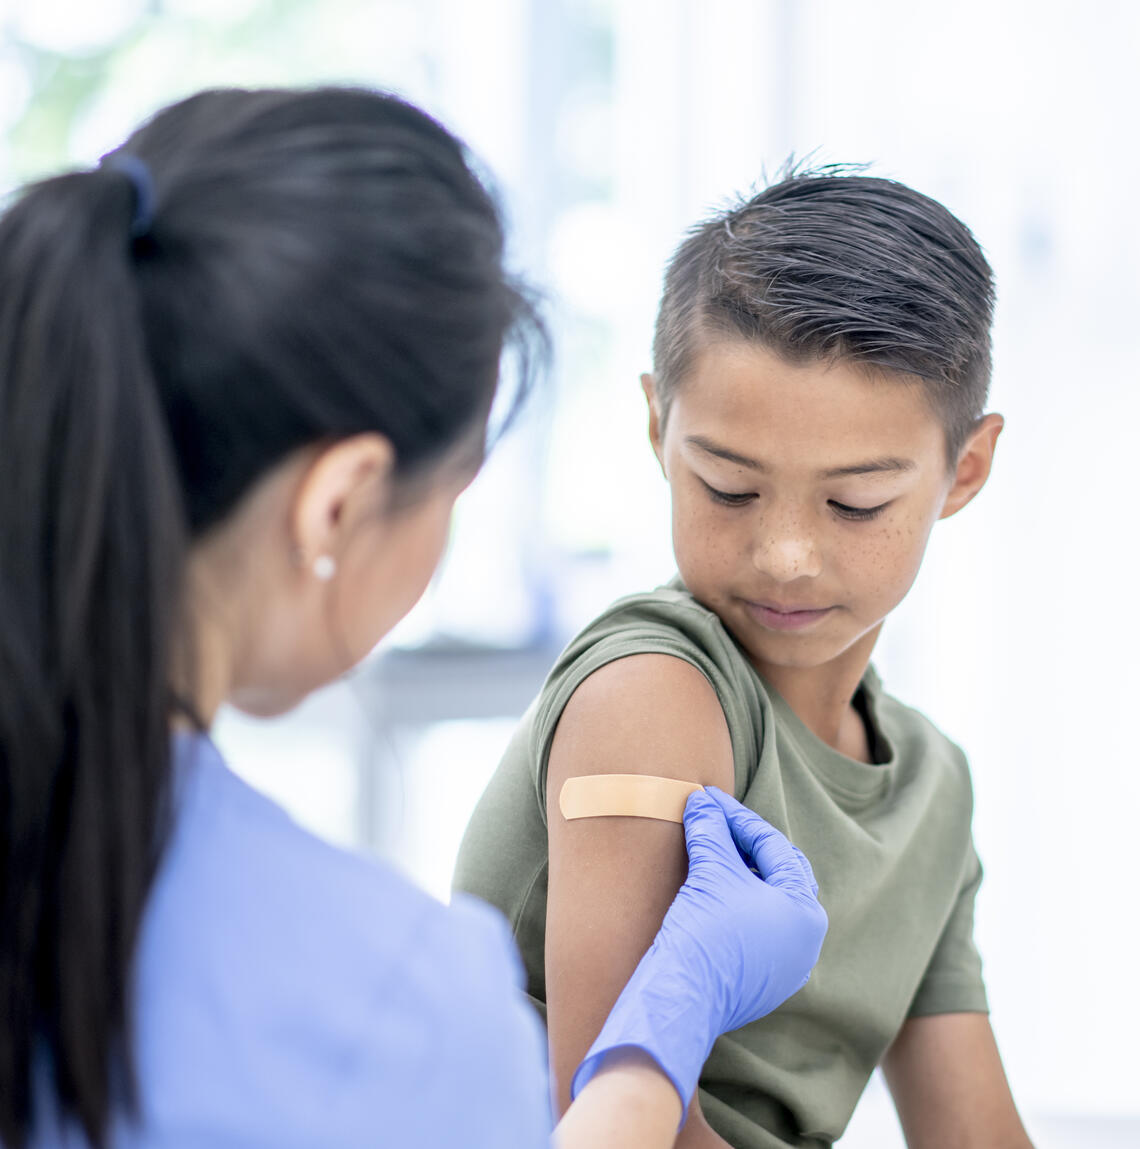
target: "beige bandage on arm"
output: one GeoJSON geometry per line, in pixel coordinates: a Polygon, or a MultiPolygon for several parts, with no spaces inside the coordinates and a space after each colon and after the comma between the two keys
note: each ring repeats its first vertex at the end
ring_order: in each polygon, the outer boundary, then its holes
{"type": "Polygon", "coordinates": [[[560,793],[559,806],[563,817],[568,820],[591,817],[628,816],[663,820],[681,823],[689,794],[704,788],[698,784],[654,776],[622,774],[575,776],[566,780],[560,793]]]}

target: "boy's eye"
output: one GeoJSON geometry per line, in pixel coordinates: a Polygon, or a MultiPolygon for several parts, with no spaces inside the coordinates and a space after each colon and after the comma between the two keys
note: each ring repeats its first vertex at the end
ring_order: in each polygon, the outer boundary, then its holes
{"type": "Polygon", "coordinates": [[[853,521],[867,521],[876,517],[890,504],[886,503],[868,508],[856,508],[832,500],[828,503],[840,517],[853,521]]]}
{"type": "Polygon", "coordinates": [[[738,507],[743,505],[755,498],[755,494],[749,493],[738,494],[721,491],[701,480],[702,484],[713,501],[723,505],[738,507]]]}

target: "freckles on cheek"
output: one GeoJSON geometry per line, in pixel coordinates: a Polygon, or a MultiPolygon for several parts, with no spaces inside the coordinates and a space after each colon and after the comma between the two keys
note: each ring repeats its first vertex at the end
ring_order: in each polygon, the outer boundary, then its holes
{"type": "Polygon", "coordinates": [[[865,569],[872,575],[884,594],[899,600],[908,591],[916,576],[921,562],[923,550],[917,529],[910,523],[902,523],[887,527],[873,540],[869,540],[865,556],[865,569]]]}
{"type": "Polygon", "coordinates": [[[674,543],[677,550],[691,550],[700,544],[703,532],[700,518],[693,509],[685,505],[680,500],[675,499],[673,505],[672,524],[674,543]]]}
{"type": "Polygon", "coordinates": [[[724,536],[720,530],[695,508],[681,505],[679,500],[674,500],[673,535],[674,552],[677,565],[690,589],[710,581],[728,565],[724,552],[724,536]]]}

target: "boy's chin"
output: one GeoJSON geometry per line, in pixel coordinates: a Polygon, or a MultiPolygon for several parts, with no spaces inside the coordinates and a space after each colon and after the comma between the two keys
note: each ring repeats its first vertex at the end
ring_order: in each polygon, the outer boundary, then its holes
{"type": "Polygon", "coordinates": [[[877,627],[870,631],[848,636],[780,635],[762,634],[736,635],[737,640],[744,648],[757,669],[806,671],[819,670],[840,664],[850,667],[854,661],[868,662],[879,632],[877,627]]]}
{"type": "Polygon", "coordinates": [[[795,643],[778,644],[779,648],[773,649],[774,644],[765,644],[754,644],[749,652],[758,668],[772,670],[776,669],[806,671],[820,669],[835,661],[843,652],[798,649],[794,649],[795,643]]]}

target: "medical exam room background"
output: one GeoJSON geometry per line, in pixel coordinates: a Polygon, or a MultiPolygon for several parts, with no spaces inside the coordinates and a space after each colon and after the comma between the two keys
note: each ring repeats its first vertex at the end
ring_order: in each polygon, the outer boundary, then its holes
{"type": "MultiPolygon", "coordinates": [[[[1137,845],[1137,465],[1140,164],[1136,144],[1140,6],[1125,2],[794,0],[0,0],[0,191],[66,163],[91,163],[157,106],[203,85],[350,81],[396,89],[435,112],[469,141],[499,185],[511,222],[515,263],[545,289],[557,356],[530,409],[460,505],[450,556],[427,601],[356,675],[270,724],[224,713],[217,736],[237,768],[323,836],[399,859],[418,881],[443,898],[462,828],[517,718],[565,638],[614,596],[655,585],[671,575],[667,495],[648,446],[638,373],[646,369],[662,266],[686,225],[795,155],[867,163],[942,200],[974,229],[994,263],[1000,294],[992,407],[1008,416],[991,485],[963,515],[938,526],[920,581],[886,629],[876,659],[890,690],[929,713],[970,754],[977,792],[976,839],[987,870],[976,923],[1000,1042],[1016,1095],[1041,1146],[1140,1145],[1137,845]]],[[[902,1144],[882,1084],[874,1081],[843,1146],[902,1144]]]]}

